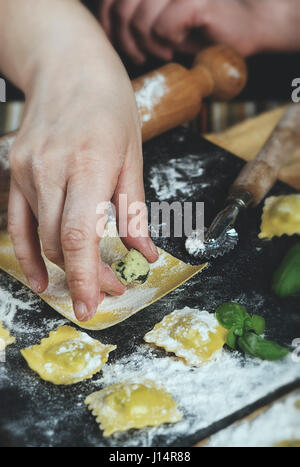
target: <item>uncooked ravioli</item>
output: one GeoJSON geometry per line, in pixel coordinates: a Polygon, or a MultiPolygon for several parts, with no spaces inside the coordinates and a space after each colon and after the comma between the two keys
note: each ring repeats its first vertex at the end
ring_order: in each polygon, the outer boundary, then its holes
{"type": "Polygon", "coordinates": [[[261,231],[258,238],[266,238],[270,239],[275,236],[300,234],[300,194],[273,196],[266,199],[264,205],[261,227],[261,231]]]}
{"type": "Polygon", "coordinates": [[[41,378],[54,384],[61,385],[69,385],[90,378],[101,369],[108,359],[109,353],[117,348],[116,346],[103,344],[97,340],[90,337],[84,332],[78,331],[74,328],[69,326],[61,326],[54,331],[50,332],[49,337],[42,339],[40,344],[20,350],[22,354],[31,369],[38,373],[41,378]]]}
{"type": "Polygon", "coordinates": [[[114,433],[128,430],[132,428],[141,428],[149,426],[157,426],[166,423],[174,423],[182,419],[182,415],[177,407],[177,403],[173,400],[171,395],[163,389],[156,386],[155,382],[147,380],[142,383],[126,382],[118,383],[107,387],[91,394],[84,400],[95,417],[101,429],[104,430],[104,436],[107,437],[114,433]]]}
{"type": "Polygon", "coordinates": [[[220,326],[214,315],[207,312],[186,307],[181,310],[176,310],[168,315],[149,332],[145,335],[144,340],[148,343],[152,343],[159,347],[163,348],[168,352],[173,352],[177,356],[182,358],[191,366],[199,366],[205,362],[215,357],[224,345],[226,340],[227,330],[220,326]]]}

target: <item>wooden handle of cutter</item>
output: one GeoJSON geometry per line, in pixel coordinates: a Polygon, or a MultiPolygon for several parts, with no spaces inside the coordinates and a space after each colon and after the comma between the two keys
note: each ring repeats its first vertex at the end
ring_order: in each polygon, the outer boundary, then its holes
{"type": "MultiPolygon", "coordinates": [[[[146,141],[177,126],[192,120],[199,114],[203,97],[211,96],[223,100],[230,99],[236,96],[243,88],[247,79],[247,71],[245,63],[241,56],[227,46],[218,45],[205,49],[197,55],[193,68],[189,70],[179,64],[171,63],[164,66],[133,81],[132,83],[136,98],[140,115],[143,141],[146,141]]],[[[17,133],[0,138],[0,211],[7,207],[9,182],[8,151],[17,133]]]]}
{"type": "Polygon", "coordinates": [[[288,108],[281,118],[267,141],[254,160],[247,163],[235,181],[230,192],[241,189],[249,192],[253,197],[254,204],[257,205],[273,186],[277,179],[280,169],[286,164],[300,144],[300,104],[290,104],[288,108]]]}

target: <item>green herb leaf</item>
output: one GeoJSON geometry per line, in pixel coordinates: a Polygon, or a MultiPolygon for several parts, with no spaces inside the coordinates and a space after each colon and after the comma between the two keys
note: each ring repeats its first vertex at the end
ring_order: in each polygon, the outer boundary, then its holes
{"type": "Polygon", "coordinates": [[[244,333],[244,328],[239,326],[231,329],[235,330],[234,331],[234,334],[237,336],[242,336],[244,333]]]}
{"type": "Polygon", "coordinates": [[[298,293],[300,293],[300,243],[296,243],[287,253],[278,269],[274,272],[272,287],[273,292],[278,296],[282,298],[288,297],[298,293]]]}
{"type": "Polygon", "coordinates": [[[237,337],[234,331],[234,328],[232,328],[228,333],[226,337],[226,343],[230,348],[235,349],[236,349],[236,345],[237,337]]]}
{"type": "Polygon", "coordinates": [[[229,330],[233,327],[238,328],[243,328],[244,320],[248,317],[250,317],[247,312],[245,308],[239,304],[234,302],[229,302],[218,306],[216,310],[216,317],[220,325],[229,330]]]}
{"type": "Polygon", "coordinates": [[[275,343],[276,342],[269,341],[248,331],[245,335],[238,338],[238,344],[241,350],[246,353],[254,357],[266,360],[272,361],[279,360],[285,357],[289,354],[289,350],[275,343]]]}
{"type": "Polygon", "coordinates": [[[253,330],[256,334],[260,335],[264,333],[265,329],[265,319],[262,317],[258,315],[253,315],[249,320],[248,317],[245,321],[245,330],[248,331],[253,330]]]}

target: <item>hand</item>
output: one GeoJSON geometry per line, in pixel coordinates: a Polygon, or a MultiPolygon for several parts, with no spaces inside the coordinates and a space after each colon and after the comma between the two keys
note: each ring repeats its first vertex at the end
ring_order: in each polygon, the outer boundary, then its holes
{"type": "Polygon", "coordinates": [[[116,41],[121,49],[137,64],[141,64],[145,62],[146,58],[149,53],[158,57],[164,60],[171,60],[173,55],[173,48],[169,45],[164,44],[153,36],[153,27],[156,21],[170,2],[170,0],[102,0],[100,6],[99,15],[100,21],[103,27],[111,41],[116,41]]]}
{"type": "MultiPolygon", "coordinates": [[[[104,292],[114,295],[121,295],[125,290],[110,268],[102,262],[99,256],[99,239],[96,229],[97,219],[96,211],[98,203],[112,200],[118,209],[119,194],[126,194],[129,202],[144,201],[141,140],[141,134],[135,100],[131,85],[123,66],[94,19],[78,4],[81,17],[75,16],[66,31],[60,31],[59,50],[43,43],[43,56],[48,60],[38,59],[34,68],[35,72],[24,87],[26,98],[25,113],[19,133],[10,153],[11,183],[9,202],[8,223],[16,255],[32,289],[39,293],[45,290],[48,284],[47,271],[41,252],[37,229],[39,225],[42,248],[47,258],[65,270],[76,317],[82,321],[90,319],[95,313],[99,302],[103,300],[104,292]],[[76,41],[78,35],[85,40],[76,41]],[[75,31],[69,33],[74,24],[75,31]]],[[[142,252],[151,263],[157,259],[157,251],[146,231],[147,236],[135,238],[130,235],[123,239],[126,246],[135,248],[142,252]]],[[[121,212],[118,220],[119,226],[127,222],[126,213],[121,212]]],[[[76,2],[58,2],[66,7],[70,5],[78,7],[76,2]]]]}
{"type": "Polygon", "coordinates": [[[124,51],[135,61],[139,63],[144,61],[148,52],[168,61],[176,51],[192,54],[197,53],[204,45],[216,43],[223,43],[231,46],[244,56],[263,51],[281,51],[298,50],[300,46],[300,35],[298,31],[298,24],[300,13],[296,0],[222,0],[103,0],[100,9],[100,20],[111,39],[115,35],[124,51]],[[118,20],[114,23],[114,14],[118,20]]]}

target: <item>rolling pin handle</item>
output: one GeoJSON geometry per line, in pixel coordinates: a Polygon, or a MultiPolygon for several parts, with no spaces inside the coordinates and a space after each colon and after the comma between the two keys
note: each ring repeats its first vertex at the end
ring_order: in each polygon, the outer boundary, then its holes
{"type": "Polygon", "coordinates": [[[192,71],[195,77],[198,73],[199,75],[203,98],[204,97],[210,96],[216,99],[223,100],[229,100],[236,96],[241,92],[245,85],[247,80],[247,71],[246,64],[242,56],[228,46],[224,45],[217,45],[204,49],[198,53],[195,59],[192,71]]]}
{"type": "Polygon", "coordinates": [[[235,181],[231,189],[231,193],[237,190],[247,191],[252,194],[254,205],[257,205],[267,194],[277,180],[278,174],[283,165],[287,164],[295,150],[300,146],[300,104],[290,104],[266,142],[254,160],[247,163],[235,181]]]}

